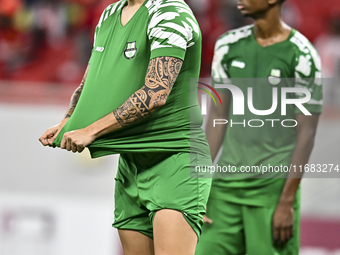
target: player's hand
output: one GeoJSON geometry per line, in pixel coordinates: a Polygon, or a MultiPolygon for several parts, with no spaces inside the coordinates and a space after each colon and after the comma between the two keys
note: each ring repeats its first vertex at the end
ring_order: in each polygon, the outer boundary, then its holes
{"type": "Polygon", "coordinates": [[[274,213],[273,218],[273,233],[274,243],[282,243],[286,242],[291,238],[293,234],[294,214],[294,210],[292,204],[287,202],[279,202],[274,213]]]}
{"type": "MultiPolygon", "coordinates": [[[[203,222],[205,223],[212,224],[213,222],[211,219],[206,216],[206,213],[203,217],[203,222]]],[[[206,206],[206,212],[208,208],[206,206]]]]}
{"type": "Polygon", "coordinates": [[[212,220],[205,215],[203,217],[203,222],[206,223],[211,224],[214,222],[212,220]]]}
{"type": "Polygon", "coordinates": [[[66,149],[67,151],[71,151],[74,153],[78,152],[81,153],[85,148],[86,147],[92,143],[95,139],[90,135],[89,134],[86,129],[80,129],[78,130],[77,130],[65,133],[61,142],[60,147],[62,149],[66,149]]]}
{"type": "Polygon", "coordinates": [[[47,146],[54,147],[56,146],[52,146],[52,144],[55,139],[58,135],[59,133],[66,123],[68,119],[63,119],[60,123],[52,127],[45,131],[43,135],[39,138],[39,140],[43,146],[47,146]]]}

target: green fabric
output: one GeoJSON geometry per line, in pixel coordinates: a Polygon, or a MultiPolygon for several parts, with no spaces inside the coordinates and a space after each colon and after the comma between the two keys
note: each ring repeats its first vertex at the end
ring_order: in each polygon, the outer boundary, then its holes
{"type": "Polygon", "coordinates": [[[170,209],[182,212],[183,216],[199,237],[201,233],[201,229],[203,222],[202,218],[204,214],[210,190],[211,183],[211,179],[203,178],[191,178],[195,166],[211,165],[211,161],[210,157],[197,154],[181,153],[136,153],[132,154],[121,154],[119,161],[118,172],[116,177],[115,196],[115,219],[113,226],[119,229],[128,229],[138,231],[152,238],[153,236],[153,230],[152,223],[156,212],[162,209],[170,209]]]}
{"type": "MultiPolygon", "coordinates": [[[[296,114],[302,113],[294,104],[287,105],[287,116],[281,116],[281,87],[305,87],[311,92],[312,99],[303,106],[312,113],[321,113],[322,101],[322,92],[321,79],[321,64],[317,52],[304,36],[294,29],[285,41],[266,47],[260,46],[255,39],[252,25],[228,32],[220,37],[217,41],[215,51],[215,57],[212,70],[214,86],[219,83],[224,83],[225,79],[230,79],[230,83],[240,88],[247,99],[248,87],[253,88],[253,104],[255,109],[262,110],[270,109],[273,102],[272,91],[274,87],[278,88],[278,106],[275,112],[269,115],[261,116],[253,114],[247,106],[247,100],[245,100],[245,115],[239,115],[233,114],[233,106],[231,102],[229,121],[223,143],[223,150],[217,164],[221,166],[235,166],[238,171],[243,166],[289,166],[292,153],[296,143],[296,127],[283,127],[280,122],[286,119],[295,119],[296,114]],[[247,121],[253,119],[262,120],[265,124],[261,127],[249,127],[247,121]],[[246,125],[235,124],[231,127],[230,120],[234,123],[242,123],[245,119],[246,125]],[[266,121],[268,119],[277,119],[272,128],[272,122],[266,121]]],[[[258,174],[251,173],[241,174],[228,174],[214,175],[221,178],[213,180],[213,186],[217,188],[213,196],[228,199],[232,202],[237,202],[252,205],[267,205],[276,201],[280,195],[284,181],[286,173],[258,174]],[[233,188],[233,192],[228,193],[223,192],[223,188],[233,188]],[[256,176],[260,178],[247,178],[256,176]]],[[[288,98],[296,98],[304,95],[289,93],[288,98]]],[[[220,93],[229,93],[227,89],[218,89],[220,93]]],[[[259,125],[262,123],[254,121],[250,125],[259,125]]],[[[286,122],[285,125],[292,125],[292,122],[286,122]]]]}
{"type": "MultiPolygon", "coordinates": [[[[295,255],[299,254],[300,233],[300,198],[298,192],[294,207],[294,228],[292,238],[285,244],[274,245],[272,234],[272,218],[276,207],[276,203],[267,207],[262,207],[231,203],[227,200],[210,198],[207,207],[207,217],[213,220],[213,224],[203,224],[203,233],[199,242],[196,248],[196,255],[216,254],[231,255],[262,255],[266,254],[277,255],[295,255]]],[[[225,192],[234,192],[231,188],[225,192]]]]}
{"type": "Polygon", "coordinates": [[[116,153],[169,151],[174,152],[189,152],[191,147],[192,151],[204,154],[209,154],[209,149],[201,126],[203,120],[200,114],[195,87],[190,95],[190,78],[198,78],[200,70],[201,52],[201,34],[198,24],[189,7],[181,0],[172,1],[162,0],[155,1],[146,0],[129,22],[123,27],[120,21],[121,11],[127,0],[122,0],[109,6],[104,10],[95,32],[95,41],[90,62],[89,70],[85,85],[73,114],[53,144],[59,146],[65,132],[83,128],[112,112],[124,103],[130,96],[144,85],[146,74],[150,59],[162,56],[176,57],[184,60],[183,66],[165,105],[161,109],[145,119],[134,124],[100,138],[93,142],[89,147],[91,154],[94,158],[116,153]],[[190,114],[199,114],[193,118],[194,122],[190,123],[190,114]],[[194,137],[191,144],[189,139],[194,137]]]}

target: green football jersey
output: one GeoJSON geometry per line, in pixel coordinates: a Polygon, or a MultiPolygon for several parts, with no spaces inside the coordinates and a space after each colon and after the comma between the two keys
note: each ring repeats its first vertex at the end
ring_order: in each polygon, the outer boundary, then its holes
{"type": "Polygon", "coordinates": [[[146,118],[122,129],[104,136],[93,142],[89,147],[92,157],[98,157],[111,154],[127,152],[153,152],[162,151],[185,152],[193,151],[209,155],[209,150],[204,133],[201,127],[203,119],[201,115],[196,94],[189,91],[197,92],[195,88],[190,91],[190,78],[198,78],[200,70],[201,52],[201,33],[197,21],[188,5],[182,0],[146,0],[127,24],[122,27],[121,20],[121,14],[123,7],[127,4],[127,0],[122,0],[108,6],[103,12],[95,31],[95,39],[94,46],[89,63],[89,69],[86,81],[78,103],[71,117],[55,141],[55,145],[59,146],[65,132],[83,128],[112,112],[123,104],[128,98],[145,84],[145,78],[150,60],[157,57],[175,57],[184,60],[181,70],[165,105],[160,109],[146,118]]]}
{"type": "MultiPolygon", "coordinates": [[[[217,164],[221,166],[234,166],[237,171],[248,171],[248,173],[223,175],[228,178],[215,179],[213,183],[213,195],[230,198],[231,201],[257,205],[269,204],[277,200],[284,183],[286,174],[290,166],[291,156],[295,146],[297,133],[294,121],[296,114],[302,114],[303,107],[311,113],[321,113],[322,103],[321,64],[318,54],[309,41],[298,31],[292,30],[290,36],[284,41],[265,47],[260,46],[254,37],[253,24],[226,33],[217,40],[212,72],[214,86],[228,82],[242,90],[245,100],[243,114],[238,114],[234,104],[235,94],[231,97],[229,121],[223,143],[223,150],[217,164]],[[281,89],[286,88],[306,88],[311,94],[311,99],[300,107],[290,104],[285,107],[281,106],[281,89]],[[278,107],[271,113],[261,116],[256,110],[270,110],[275,99],[278,107]],[[271,166],[278,171],[271,173],[253,173],[271,166]],[[223,192],[223,188],[234,188],[233,194],[223,192]],[[253,110],[248,106],[248,98],[252,99],[253,110]],[[286,108],[286,115],[282,114],[282,108],[286,108]],[[274,90],[278,91],[277,96],[273,98],[274,90]],[[261,178],[242,178],[254,176],[261,178]],[[249,94],[250,87],[253,95],[249,94]]],[[[288,99],[305,98],[305,93],[289,93],[285,95],[288,99]]],[[[231,93],[226,89],[219,89],[219,93],[231,93]]]]}

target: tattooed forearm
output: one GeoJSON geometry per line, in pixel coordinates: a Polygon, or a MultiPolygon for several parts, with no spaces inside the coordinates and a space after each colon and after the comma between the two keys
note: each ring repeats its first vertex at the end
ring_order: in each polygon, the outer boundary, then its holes
{"type": "Polygon", "coordinates": [[[84,78],[80,86],[76,89],[71,98],[71,99],[70,103],[69,108],[65,116],[65,118],[67,118],[71,117],[72,114],[75,108],[78,101],[83,88],[83,86],[84,78]]]}
{"type": "Polygon", "coordinates": [[[121,126],[126,126],[142,118],[146,117],[164,105],[171,91],[181,69],[183,62],[182,60],[172,57],[158,57],[150,61],[146,76],[145,85],[131,96],[123,105],[113,112],[115,117],[121,126]]]}
{"type": "Polygon", "coordinates": [[[114,112],[114,114],[116,118],[119,123],[124,123],[127,125],[131,122],[133,122],[133,118],[129,117],[131,116],[135,116],[137,118],[141,118],[141,113],[135,109],[134,104],[129,100],[128,100],[120,107],[114,112]]]}
{"type": "Polygon", "coordinates": [[[85,82],[87,77],[88,71],[89,66],[88,66],[85,72],[84,76],[80,85],[74,92],[71,98],[69,108],[64,118],[70,118],[77,104],[84,86],[85,82]]]}

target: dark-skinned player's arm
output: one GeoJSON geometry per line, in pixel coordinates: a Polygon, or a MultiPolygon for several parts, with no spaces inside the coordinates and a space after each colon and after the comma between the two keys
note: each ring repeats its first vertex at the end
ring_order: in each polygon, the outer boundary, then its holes
{"type": "MultiPolygon", "coordinates": [[[[215,106],[212,101],[211,103],[206,126],[205,128],[205,132],[210,149],[212,161],[214,163],[223,141],[226,131],[227,125],[216,125],[214,128],[214,120],[217,119],[229,120],[229,111],[231,96],[225,88],[225,91],[218,91],[222,102],[222,105],[215,106]]],[[[223,84],[229,76],[227,70],[223,67],[222,60],[227,58],[226,53],[227,51],[225,50],[226,46],[220,47],[219,41],[216,41],[215,45],[213,62],[212,63],[212,76],[213,84],[223,84]]],[[[212,224],[214,222],[205,215],[204,215],[203,219],[204,223],[212,224]]]]}
{"type": "MultiPolygon", "coordinates": [[[[294,218],[294,209],[293,207],[296,194],[304,172],[296,171],[295,173],[292,168],[290,173],[289,173],[282,191],[277,207],[273,216],[273,237],[275,243],[284,242],[288,241],[293,236],[294,218]]],[[[303,114],[296,115],[297,127],[297,140],[291,159],[291,166],[298,166],[307,164],[312,151],[319,118],[319,114],[314,114],[307,116],[303,114]]]]}
{"type": "Polygon", "coordinates": [[[206,135],[207,139],[210,149],[212,161],[214,162],[221,146],[226,132],[227,124],[218,124],[214,126],[214,120],[216,119],[225,120],[229,120],[229,114],[230,98],[230,94],[224,93],[219,93],[223,105],[216,105],[212,102],[211,103],[210,109],[208,114],[208,118],[205,130],[206,135]]]}
{"type": "Polygon", "coordinates": [[[112,113],[107,115],[85,128],[65,133],[61,142],[60,148],[74,152],[81,152],[96,139],[106,134],[113,132],[147,117],[154,112],[164,106],[181,69],[183,62],[182,60],[174,57],[158,57],[150,60],[145,80],[145,85],[128,98],[125,102],[112,113]]]}
{"type": "MultiPolygon", "coordinates": [[[[207,123],[205,128],[205,132],[210,149],[211,154],[212,162],[214,162],[216,158],[222,144],[226,132],[227,124],[222,124],[214,126],[214,120],[217,119],[225,120],[229,120],[229,109],[231,98],[230,94],[224,93],[219,93],[223,105],[218,105],[216,106],[212,101],[208,115],[207,123]]],[[[203,219],[204,223],[212,224],[214,222],[204,214],[203,219]]]]}
{"type": "Polygon", "coordinates": [[[56,125],[52,127],[45,131],[43,135],[39,138],[39,141],[45,146],[50,146],[58,135],[61,130],[67,122],[68,120],[71,116],[78,102],[85,83],[87,76],[89,68],[89,65],[88,65],[80,85],[79,86],[74,92],[72,96],[70,101],[69,108],[66,113],[63,119],[56,125]]]}
{"type": "MultiPolygon", "coordinates": [[[[231,94],[227,89],[219,90],[219,94],[222,102],[222,105],[215,106],[212,101],[211,103],[207,122],[205,129],[207,140],[210,147],[212,162],[214,162],[221,146],[225,135],[227,125],[216,125],[214,128],[214,120],[217,119],[229,120],[229,110],[231,98],[231,94]]],[[[228,79],[229,75],[228,71],[224,67],[223,63],[223,59],[228,59],[226,53],[230,48],[227,46],[221,46],[218,39],[215,44],[214,55],[212,66],[212,78],[214,88],[216,84],[223,84],[228,79]],[[226,51],[226,47],[228,50],[226,51]]]]}

